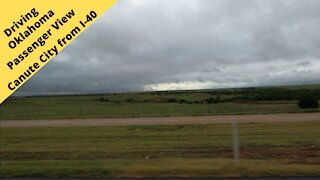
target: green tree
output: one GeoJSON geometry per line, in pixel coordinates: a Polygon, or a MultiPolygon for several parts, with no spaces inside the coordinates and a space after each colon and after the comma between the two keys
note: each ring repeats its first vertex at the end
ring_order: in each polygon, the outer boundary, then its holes
{"type": "Polygon", "coordinates": [[[319,108],[319,104],[318,99],[314,96],[310,95],[306,95],[301,98],[300,99],[298,103],[298,105],[301,109],[312,108],[319,108]]]}

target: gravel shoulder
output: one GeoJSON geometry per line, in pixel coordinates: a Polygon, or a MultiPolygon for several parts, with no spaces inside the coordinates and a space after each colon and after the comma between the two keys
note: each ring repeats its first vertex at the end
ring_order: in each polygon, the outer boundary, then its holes
{"type": "Polygon", "coordinates": [[[0,120],[0,128],[21,127],[61,127],[84,126],[113,126],[136,125],[168,125],[191,124],[203,124],[226,123],[230,123],[236,121],[240,123],[261,122],[286,122],[309,121],[320,121],[320,113],[294,113],[290,114],[275,114],[253,115],[230,115],[208,116],[198,116],[176,117],[155,117],[133,118],[118,118],[96,119],[84,119],[44,120],[0,120]]]}

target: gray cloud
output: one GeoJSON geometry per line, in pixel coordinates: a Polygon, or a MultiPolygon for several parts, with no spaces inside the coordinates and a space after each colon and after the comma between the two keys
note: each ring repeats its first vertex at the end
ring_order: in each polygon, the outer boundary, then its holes
{"type": "Polygon", "coordinates": [[[320,35],[320,0],[270,0],[266,1],[250,0],[158,0],[121,0],[117,4],[53,60],[19,90],[17,94],[27,95],[34,94],[87,93],[124,91],[138,91],[148,89],[210,88],[225,87],[253,86],[291,84],[304,83],[320,83],[320,35]]]}

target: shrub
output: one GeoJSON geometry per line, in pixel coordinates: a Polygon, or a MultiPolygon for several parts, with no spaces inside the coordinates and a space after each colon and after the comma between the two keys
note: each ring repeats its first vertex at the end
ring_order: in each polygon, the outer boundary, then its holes
{"type": "Polygon", "coordinates": [[[213,98],[212,97],[205,100],[206,103],[209,104],[220,103],[221,99],[220,96],[215,96],[217,97],[213,98]]]}
{"type": "Polygon", "coordinates": [[[317,98],[313,96],[309,95],[307,96],[305,96],[301,98],[300,99],[298,103],[298,105],[301,109],[312,108],[319,108],[319,103],[317,98]]]}
{"type": "Polygon", "coordinates": [[[128,99],[126,99],[126,102],[133,102],[135,100],[131,98],[128,99]]]}
{"type": "Polygon", "coordinates": [[[169,98],[168,101],[170,103],[177,103],[179,101],[177,99],[173,98],[169,98]]]}
{"type": "Polygon", "coordinates": [[[108,99],[104,97],[100,97],[99,100],[99,101],[104,102],[109,102],[109,99],[108,99]]]}
{"type": "Polygon", "coordinates": [[[179,102],[180,104],[184,104],[188,102],[184,99],[180,99],[179,102]]]}

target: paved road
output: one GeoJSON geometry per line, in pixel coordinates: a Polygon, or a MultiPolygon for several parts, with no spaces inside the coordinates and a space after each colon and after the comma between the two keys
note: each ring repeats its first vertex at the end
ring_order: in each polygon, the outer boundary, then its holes
{"type": "Polygon", "coordinates": [[[199,116],[177,117],[157,117],[135,118],[119,118],[97,119],[79,119],[57,120],[0,120],[0,127],[60,127],[83,126],[112,126],[135,125],[166,125],[189,124],[202,124],[225,123],[229,123],[233,121],[236,121],[240,123],[257,122],[285,122],[308,121],[320,121],[320,113],[294,113],[290,114],[279,114],[257,115],[231,115],[209,116],[199,116]]]}

